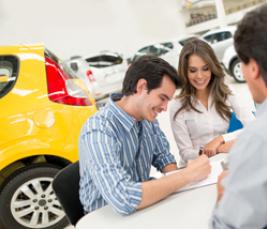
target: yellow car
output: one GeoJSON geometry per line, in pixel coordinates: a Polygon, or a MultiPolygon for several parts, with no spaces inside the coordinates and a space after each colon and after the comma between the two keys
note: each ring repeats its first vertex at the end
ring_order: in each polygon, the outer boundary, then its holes
{"type": "Polygon", "coordinates": [[[37,228],[48,229],[63,228],[67,223],[64,212],[56,198],[51,186],[52,179],[59,170],[68,164],[78,159],[78,140],[80,129],[87,118],[96,112],[95,100],[90,95],[78,77],[69,74],[67,69],[56,56],[47,50],[41,45],[20,45],[16,46],[0,46],[0,175],[0,229],[22,229],[37,228]]]}

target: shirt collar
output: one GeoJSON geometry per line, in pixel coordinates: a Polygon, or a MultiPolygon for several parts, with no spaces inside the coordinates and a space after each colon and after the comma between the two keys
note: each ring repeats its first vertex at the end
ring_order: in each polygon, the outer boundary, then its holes
{"type": "Polygon", "coordinates": [[[109,106],[111,111],[113,112],[114,116],[117,120],[117,121],[121,123],[126,130],[126,131],[130,131],[132,127],[133,127],[136,122],[137,124],[137,122],[134,117],[133,117],[126,112],[116,104],[116,101],[120,100],[122,98],[122,94],[118,93],[114,93],[113,95],[112,93],[109,99],[108,106],[109,106]]]}
{"type": "Polygon", "coordinates": [[[256,111],[256,115],[257,117],[262,115],[263,113],[267,111],[267,99],[265,99],[264,102],[259,105],[256,111]]]}
{"type": "MultiPolygon", "coordinates": [[[[191,102],[194,106],[198,106],[196,107],[198,110],[202,110],[202,108],[205,112],[207,110],[206,108],[196,96],[191,96],[191,102]]],[[[208,98],[208,110],[210,110],[213,105],[214,101],[213,99],[212,92],[210,92],[208,98]]]]}

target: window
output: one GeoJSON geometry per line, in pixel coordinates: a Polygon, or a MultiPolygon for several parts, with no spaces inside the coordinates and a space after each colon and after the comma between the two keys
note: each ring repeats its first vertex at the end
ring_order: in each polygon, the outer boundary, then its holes
{"type": "Polygon", "coordinates": [[[224,31],[226,32],[222,32],[214,34],[213,41],[219,42],[223,41],[232,37],[232,34],[228,31],[224,31]]]}
{"type": "Polygon", "coordinates": [[[138,52],[144,54],[148,54],[151,47],[152,46],[148,46],[143,48],[139,50],[138,51],[138,52]]]}
{"type": "Polygon", "coordinates": [[[14,56],[0,56],[0,98],[2,97],[10,91],[13,87],[16,81],[18,74],[18,59],[14,56]]]}
{"type": "Polygon", "coordinates": [[[109,67],[115,65],[121,64],[123,61],[122,57],[118,55],[101,54],[98,56],[91,57],[86,59],[87,62],[90,66],[100,68],[109,67]]]}
{"type": "Polygon", "coordinates": [[[134,55],[133,60],[133,61],[137,60],[140,56],[147,55],[159,57],[165,54],[166,54],[174,48],[174,46],[172,42],[165,42],[163,43],[158,43],[153,45],[142,47],[144,48],[139,49],[137,53],[134,55]]]}
{"type": "Polygon", "coordinates": [[[173,49],[174,46],[173,45],[171,42],[167,42],[165,43],[161,43],[161,45],[170,49],[173,49]]]}
{"type": "Polygon", "coordinates": [[[204,37],[205,40],[212,44],[215,43],[223,41],[227,39],[232,38],[232,36],[231,32],[227,31],[223,31],[225,32],[220,32],[209,35],[204,37]]]}
{"type": "Polygon", "coordinates": [[[232,38],[232,36],[231,32],[227,31],[223,33],[223,39],[225,40],[231,38],[232,38]]]}
{"type": "Polygon", "coordinates": [[[209,42],[212,43],[213,41],[213,34],[210,35],[206,36],[205,35],[204,39],[209,42]]]}

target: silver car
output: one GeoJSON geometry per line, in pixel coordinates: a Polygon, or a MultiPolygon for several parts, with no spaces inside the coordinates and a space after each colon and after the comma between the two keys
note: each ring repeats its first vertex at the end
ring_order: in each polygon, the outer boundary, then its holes
{"type": "Polygon", "coordinates": [[[122,56],[116,53],[112,52],[103,51],[103,52],[91,56],[86,58],[78,57],[74,57],[64,62],[69,65],[73,72],[82,78],[93,95],[96,100],[102,99],[112,93],[120,91],[122,87],[122,83],[125,73],[127,69],[128,65],[126,60],[122,58],[122,56]]]}
{"type": "Polygon", "coordinates": [[[169,41],[171,42],[166,42],[151,44],[153,45],[148,45],[139,49],[134,55],[132,59],[132,61],[135,61],[139,57],[145,55],[150,55],[159,57],[165,60],[171,64],[171,65],[177,69],[178,65],[179,55],[182,48],[182,45],[178,42],[180,41],[172,41],[174,42],[169,41]]]}

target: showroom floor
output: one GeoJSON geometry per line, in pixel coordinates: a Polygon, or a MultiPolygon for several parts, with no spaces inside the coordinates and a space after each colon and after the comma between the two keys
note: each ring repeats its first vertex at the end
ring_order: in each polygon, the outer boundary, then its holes
{"type": "MultiPolygon", "coordinates": [[[[160,125],[162,129],[166,135],[170,142],[171,152],[173,152],[178,161],[179,159],[178,150],[173,136],[172,135],[171,126],[170,128],[169,119],[169,113],[167,110],[167,112],[160,114],[158,118],[160,125]]],[[[253,104],[251,96],[248,89],[247,84],[240,84],[235,82],[233,78],[229,77],[227,77],[227,82],[231,85],[238,94],[240,99],[240,103],[248,103],[253,109],[253,104]]],[[[72,229],[75,227],[69,226],[64,229],[72,229]]]]}

